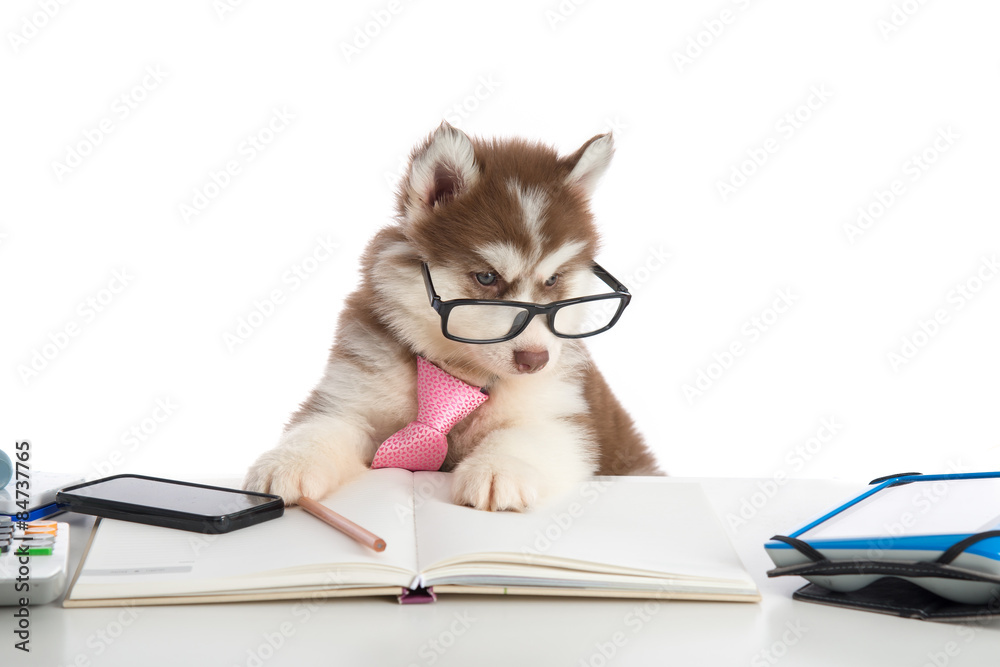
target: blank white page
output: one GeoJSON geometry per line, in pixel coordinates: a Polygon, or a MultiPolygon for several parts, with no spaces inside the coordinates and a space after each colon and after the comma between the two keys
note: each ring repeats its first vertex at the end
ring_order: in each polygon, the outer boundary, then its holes
{"type": "Polygon", "coordinates": [[[386,540],[388,546],[381,554],[363,546],[298,507],[287,508],[282,517],[228,533],[211,535],[109,519],[103,519],[90,549],[78,583],[81,589],[97,593],[91,586],[125,584],[136,587],[136,596],[142,584],[155,584],[149,590],[161,591],[198,581],[195,589],[204,590],[206,581],[231,580],[239,577],[266,578],[268,574],[304,567],[318,573],[317,580],[324,585],[350,584],[354,578],[338,571],[337,564],[352,564],[355,572],[369,565],[403,569],[410,573],[417,572],[412,514],[412,474],[406,470],[387,469],[367,473],[323,500],[323,504],[386,540]]]}
{"type": "Polygon", "coordinates": [[[1000,478],[980,478],[916,482],[885,488],[801,535],[802,539],[839,539],[846,538],[975,533],[1000,528],[1000,478]]]}
{"type": "Polygon", "coordinates": [[[450,498],[451,474],[415,472],[418,558],[423,572],[445,560],[475,554],[503,553],[524,556],[526,561],[537,555],[675,575],[722,578],[752,582],[698,484],[662,478],[618,477],[599,478],[581,484],[574,492],[529,513],[487,512],[455,505],[450,498]]]}

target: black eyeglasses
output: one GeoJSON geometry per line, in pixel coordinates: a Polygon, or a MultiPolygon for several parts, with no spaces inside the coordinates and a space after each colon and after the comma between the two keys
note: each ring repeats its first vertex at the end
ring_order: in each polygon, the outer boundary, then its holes
{"type": "Polygon", "coordinates": [[[627,288],[596,263],[592,267],[593,273],[612,289],[614,293],[584,296],[543,304],[498,300],[462,299],[443,301],[434,289],[428,265],[424,261],[422,270],[430,304],[441,317],[443,336],[459,342],[478,344],[497,343],[513,339],[521,333],[536,315],[546,315],[549,329],[558,337],[572,339],[589,337],[610,329],[618,320],[631,298],[627,288]]]}

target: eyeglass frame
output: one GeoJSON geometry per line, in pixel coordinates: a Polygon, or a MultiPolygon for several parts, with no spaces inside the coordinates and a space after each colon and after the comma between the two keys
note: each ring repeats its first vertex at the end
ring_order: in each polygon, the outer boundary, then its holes
{"type": "Polygon", "coordinates": [[[593,336],[608,330],[616,324],[630,301],[632,296],[626,287],[598,264],[594,262],[591,267],[592,272],[615,292],[573,298],[552,302],[548,304],[490,299],[456,299],[443,301],[434,288],[428,264],[425,260],[422,264],[422,273],[431,307],[440,315],[442,333],[447,339],[470,344],[490,344],[503,342],[514,339],[524,331],[536,315],[545,315],[549,330],[556,336],[565,339],[579,339],[593,336]],[[484,340],[463,338],[449,333],[447,325],[450,314],[455,307],[465,305],[494,305],[521,308],[528,312],[528,316],[517,330],[502,337],[484,340]],[[595,331],[582,334],[561,334],[554,329],[554,314],[563,307],[593,301],[614,299],[618,299],[619,305],[615,314],[608,324],[595,331]]]}

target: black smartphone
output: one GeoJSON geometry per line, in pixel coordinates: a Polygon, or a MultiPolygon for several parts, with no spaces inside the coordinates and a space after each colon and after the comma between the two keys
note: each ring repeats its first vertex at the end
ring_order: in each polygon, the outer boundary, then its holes
{"type": "Polygon", "coordinates": [[[63,510],[202,533],[225,533],[283,516],[284,500],[275,495],[131,474],[122,474],[68,487],[57,493],[56,501],[63,510]]]}

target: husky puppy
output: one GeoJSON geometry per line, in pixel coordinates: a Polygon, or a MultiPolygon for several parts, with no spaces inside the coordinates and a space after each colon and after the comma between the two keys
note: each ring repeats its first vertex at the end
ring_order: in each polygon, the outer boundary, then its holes
{"type": "Polygon", "coordinates": [[[431,307],[424,278],[424,262],[440,298],[504,300],[544,304],[580,295],[591,276],[599,240],[588,201],[614,150],[611,134],[597,135],[565,158],[549,147],[519,139],[475,140],[445,122],[412,152],[408,172],[398,189],[397,220],[374,236],[363,255],[361,286],[346,299],[323,379],[290,420],[277,447],[262,454],[246,474],[245,489],[279,494],[290,505],[303,496],[321,498],[369,468],[379,444],[417,417],[416,354],[471,385],[484,387],[490,398],[451,430],[443,470],[453,471],[453,501],[483,510],[525,510],[595,474],[661,474],[632,422],[593,363],[581,339],[555,337],[544,315],[537,316],[512,340],[485,345],[446,339],[439,314],[431,307]]]}

